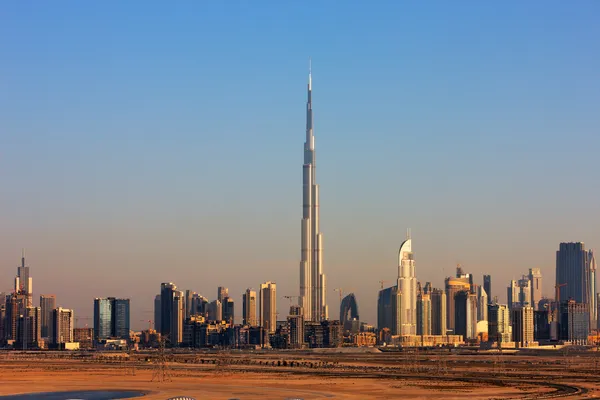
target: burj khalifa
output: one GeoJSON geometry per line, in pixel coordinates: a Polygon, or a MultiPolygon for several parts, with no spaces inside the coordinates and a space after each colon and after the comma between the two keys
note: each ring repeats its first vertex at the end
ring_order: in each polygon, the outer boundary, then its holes
{"type": "Polygon", "coordinates": [[[328,311],[326,303],[326,280],[323,271],[323,237],[319,227],[319,187],[316,183],[315,152],[315,140],[313,132],[312,93],[312,78],[311,69],[309,68],[306,116],[306,141],[304,145],[303,184],[303,215],[301,227],[300,293],[299,305],[303,307],[305,321],[320,321],[328,319],[328,311]]]}

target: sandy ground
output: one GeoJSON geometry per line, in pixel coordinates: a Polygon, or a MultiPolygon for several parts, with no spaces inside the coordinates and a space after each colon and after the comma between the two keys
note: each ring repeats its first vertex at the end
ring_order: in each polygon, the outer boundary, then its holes
{"type": "Polygon", "coordinates": [[[4,362],[0,364],[0,395],[8,394],[55,391],[107,389],[140,390],[149,392],[144,398],[161,400],[176,396],[189,396],[199,399],[307,399],[331,398],[340,399],[388,399],[392,398],[415,399],[467,399],[514,398],[529,394],[548,392],[550,390],[534,386],[503,386],[455,381],[438,381],[434,379],[412,378],[403,379],[335,377],[319,376],[317,372],[309,375],[281,372],[250,372],[226,368],[221,371],[190,367],[169,370],[172,382],[151,382],[154,372],[151,368],[136,368],[134,376],[131,368],[115,365],[102,365],[64,360],[49,362],[26,362],[22,361],[4,362]]]}

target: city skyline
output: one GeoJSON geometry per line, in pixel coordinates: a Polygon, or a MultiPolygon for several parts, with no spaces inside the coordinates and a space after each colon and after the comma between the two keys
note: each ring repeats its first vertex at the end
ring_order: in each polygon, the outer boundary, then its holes
{"type": "MultiPolygon", "coordinates": [[[[180,23],[155,30],[164,13],[150,5],[146,15],[129,23],[136,10],[125,4],[119,17],[100,5],[75,5],[67,10],[46,6],[7,5],[10,17],[0,33],[17,39],[1,45],[7,57],[0,74],[10,77],[0,103],[3,186],[2,230],[0,238],[0,279],[6,292],[11,290],[20,249],[25,246],[35,282],[34,299],[40,294],[55,293],[57,305],[75,309],[75,315],[91,316],[91,298],[109,295],[132,298],[132,326],[142,327],[160,282],[182,282],[212,299],[214,288],[226,283],[239,305],[243,291],[268,280],[276,282],[279,295],[298,295],[300,171],[299,138],[304,127],[306,57],[312,55],[318,91],[319,181],[322,186],[322,231],[327,233],[324,256],[330,288],[352,288],[361,309],[361,318],[374,324],[379,280],[395,280],[396,249],[406,227],[412,226],[418,260],[417,280],[441,287],[440,277],[451,276],[458,262],[480,281],[484,272],[493,275],[493,294],[503,301],[507,283],[538,266],[547,282],[554,274],[556,243],[582,240],[593,249],[598,243],[599,214],[596,206],[600,193],[596,164],[599,90],[598,28],[593,19],[597,5],[586,3],[577,9],[563,5],[441,5],[436,12],[422,5],[387,4],[376,10],[350,5],[340,10],[329,5],[261,7],[246,10],[262,22],[267,12],[269,22],[256,27],[251,17],[222,5],[191,5],[171,11],[180,23]],[[99,22],[102,17],[127,20],[106,31],[99,22]],[[573,194],[573,187],[586,187],[585,195],[573,194]],[[220,45],[202,39],[221,35],[220,45]],[[70,14],[58,30],[55,22],[70,14]],[[197,16],[212,16],[198,25],[197,16]],[[95,48],[94,56],[78,50],[95,48]],[[332,28],[330,19],[344,21],[332,28]]],[[[339,307],[335,294],[328,290],[330,311],[339,307]]],[[[544,295],[552,296],[551,284],[544,285],[544,295]]],[[[279,300],[280,314],[287,303],[279,300]]]]}

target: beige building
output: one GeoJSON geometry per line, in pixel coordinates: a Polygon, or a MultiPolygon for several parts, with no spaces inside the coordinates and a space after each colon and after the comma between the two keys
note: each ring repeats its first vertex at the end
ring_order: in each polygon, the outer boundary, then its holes
{"type": "Polygon", "coordinates": [[[173,307],[171,317],[172,317],[171,328],[171,332],[170,339],[171,343],[176,344],[182,343],[183,339],[183,324],[185,313],[185,296],[184,292],[180,291],[175,291],[173,294],[173,307]]]}
{"type": "Polygon", "coordinates": [[[533,307],[529,306],[522,306],[520,307],[514,307],[511,311],[512,330],[513,336],[513,341],[519,346],[523,348],[534,344],[534,328],[533,307]]]}
{"type": "Polygon", "coordinates": [[[257,326],[256,309],[256,292],[248,288],[243,295],[243,324],[251,326],[257,326]]]}
{"type": "Polygon", "coordinates": [[[260,285],[260,324],[268,333],[274,333],[276,328],[276,284],[270,281],[260,285]]]}
{"type": "Polygon", "coordinates": [[[61,307],[57,307],[53,312],[53,343],[58,344],[70,343],[74,342],[73,332],[74,326],[74,311],[71,309],[66,309],[61,307]]]}

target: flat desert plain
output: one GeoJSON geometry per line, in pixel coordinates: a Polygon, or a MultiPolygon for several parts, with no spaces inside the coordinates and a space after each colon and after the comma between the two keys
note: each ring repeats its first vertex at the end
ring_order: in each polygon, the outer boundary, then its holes
{"type": "Polygon", "coordinates": [[[515,355],[492,356],[476,355],[321,354],[321,355],[284,353],[242,354],[212,354],[183,354],[172,356],[167,363],[159,363],[150,356],[137,355],[126,360],[104,359],[92,355],[89,359],[6,356],[0,359],[0,395],[38,392],[84,390],[138,390],[146,392],[145,399],[166,399],[178,396],[189,396],[198,399],[316,399],[320,398],[343,399],[485,399],[600,398],[599,362],[596,355],[584,353],[580,356],[542,355],[519,356],[515,355]]]}

